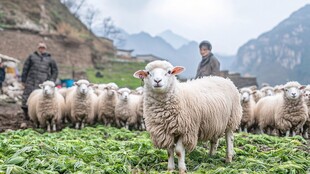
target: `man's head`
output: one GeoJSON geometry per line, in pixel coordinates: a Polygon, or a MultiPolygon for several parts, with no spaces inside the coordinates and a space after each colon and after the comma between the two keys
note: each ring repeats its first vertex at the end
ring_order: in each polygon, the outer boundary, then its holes
{"type": "Polygon", "coordinates": [[[38,49],[39,53],[43,54],[44,53],[46,52],[46,44],[44,42],[40,42],[38,45],[38,49]]]}
{"type": "Polygon", "coordinates": [[[206,56],[211,52],[212,48],[212,46],[210,42],[208,41],[202,41],[199,45],[200,53],[202,57],[206,56]]]}

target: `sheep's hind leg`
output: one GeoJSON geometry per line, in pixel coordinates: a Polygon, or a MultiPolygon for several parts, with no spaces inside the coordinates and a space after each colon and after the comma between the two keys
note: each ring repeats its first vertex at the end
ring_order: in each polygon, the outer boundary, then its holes
{"type": "Polygon", "coordinates": [[[173,171],[175,169],[174,156],[174,147],[169,148],[167,149],[168,157],[168,171],[173,171]]]}
{"type": "Polygon", "coordinates": [[[233,141],[234,141],[233,132],[231,130],[227,130],[225,135],[226,139],[226,162],[228,163],[232,162],[233,154],[234,156],[233,141]]]}
{"type": "Polygon", "coordinates": [[[185,148],[182,142],[182,138],[179,138],[176,145],[175,151],[178,157],[178,163],[179,173],[182,174],[186,173],[187,169],[186,170],[185,157],[185,148]]]}
{"type": "Polygon", "coordinates": [[[210,146],[209,154],[210,156],[214,156],[216,152],[218,145],[218,139],[212,139],[210,142],[211,148],[210,146]]]}

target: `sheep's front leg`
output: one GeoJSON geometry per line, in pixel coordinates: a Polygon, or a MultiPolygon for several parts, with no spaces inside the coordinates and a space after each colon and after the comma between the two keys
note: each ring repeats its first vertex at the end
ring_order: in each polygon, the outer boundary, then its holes
{"type": "Polygon", "coordinates": [[[126,120],[125,127],[125,128],[129,130],[129,124],[126,120]]]}
{"type": "Polygon", "coordinates": [[[214,156],[216,152],[218,145],[218,139],[212,139],[210,142],[211,148],[210,146],[209,154],[210,156],[214,156]]]}
{"type": "Polygon", "coordinates": [[[175,151],[178,157],[178,163],[179,173],[182,174],[186,173],[187,169],[186,170],[185,157],[185,148],[182,142],[182,138],[179,138],[176,145],[175,151]]]}
{"type": "Polygon", "coordinates": [[[286,137],[289,137],[290,135],[290,130],[286,131],[286,137]]]}
{"type": "Polygon", "coordinates": [[[81,124],[81,128],[82,130],[85,126],[85,119],[86,121],[85,117],[84,119],[82,119],[81,124]]]}
{"type": "Polygon", "coordinates": [[[78,120],[75,124],[75,129],[79,129],[79,123],[78,120]]]}
{"type": "Polygon", "coordinates": [[[227,144],[226,151],[226,162],[228,163],[232,162],[233,154],[234,154],[233,143],[234,140],[233,133],[231,130],[227,130],[225,135],[226,141],[226,146],[227,144]]]}
{"type": "Polygon", "coordinates": [[[292,137],[296,136],[296,131],[294,130],[292,130],[292,137]]]}
{"type": "Polygon", "coordinates": [[[175,169],[174,156],[174,147],[169,148],[167,149],[168,157],[168,171],[173,171],[175,169]]]}
{"type": "Polygon", "coordinates": [[[49,121],[46,121],[47,129],[48,132],[51,132],[51,126],[49,121]]]}
{"type": "Polygon", "coordinates": [[[57,129],[56,128],[56,122],[53,118],[52,123],[52,128],[55,133],[57,129]]]}

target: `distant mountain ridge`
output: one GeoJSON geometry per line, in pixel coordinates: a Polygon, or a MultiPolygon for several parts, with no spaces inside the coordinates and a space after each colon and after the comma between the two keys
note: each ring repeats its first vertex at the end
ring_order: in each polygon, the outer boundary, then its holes
{"type": "Polygon", "coordinates": [[[236,68],[235,70],[240,72],[257,76],[259,83],[266,82],[273,85],[278,84],[282,84],[288,81],[294,80],[304,84],[310,84],[310,48],[310,5],[306,5],[292,14],[286,19],[280,23],[270,31],[264,33],[257,38],[249,41],[239,48],[236,60],[233,64],[236,68]]]}
{"type": "MultiPolygon", "coordinates": [[[[133,55],[140,54],[153,54],[169,61],[174,65],[178,65],[186,67],[186,71],[182,75],[183,77],[188,78],[195,78],[196,72],[198,65],[201,60],[201,56],[199,52],[198,43],[194,41],[189,41],[183,44],[180,48],[176,49],[173,47],[171,43],[159,36],[152,36],[145,32],[141,32],[136,34],[123,34],[123,36],[126,36],[124,45],[120,48],[125,49],[134,49],[133,55]]],[[[226,70],[230,69],[230,65],[233,59],[233,56],[227,57],[221,56],[216,53],[221,63],[221,69],[226,70]]],[[[174,37],[178,37],[182,38],[184,37],[174,34],[174,37]]]]}
{"type": "Polygon", "coordinates": [[[174,33],[170,30],[166,30],[156,35],[162,38],[167,42],[171,44],[175,49],[179,49],[182,46],[190,42],[189,40],[181,36],[174,33]]]}

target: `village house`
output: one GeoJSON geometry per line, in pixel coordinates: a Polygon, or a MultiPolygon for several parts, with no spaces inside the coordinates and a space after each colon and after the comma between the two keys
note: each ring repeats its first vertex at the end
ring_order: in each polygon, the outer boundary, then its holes
{"type": "Polygon", "coordinates": [[[159,57],[152,54],[146,54],[142,55],[136,55],[135,59],[137,59],[137,61],[144,62],[149,62],[157,60],[166,60],[164,59],[159,57]]]}

